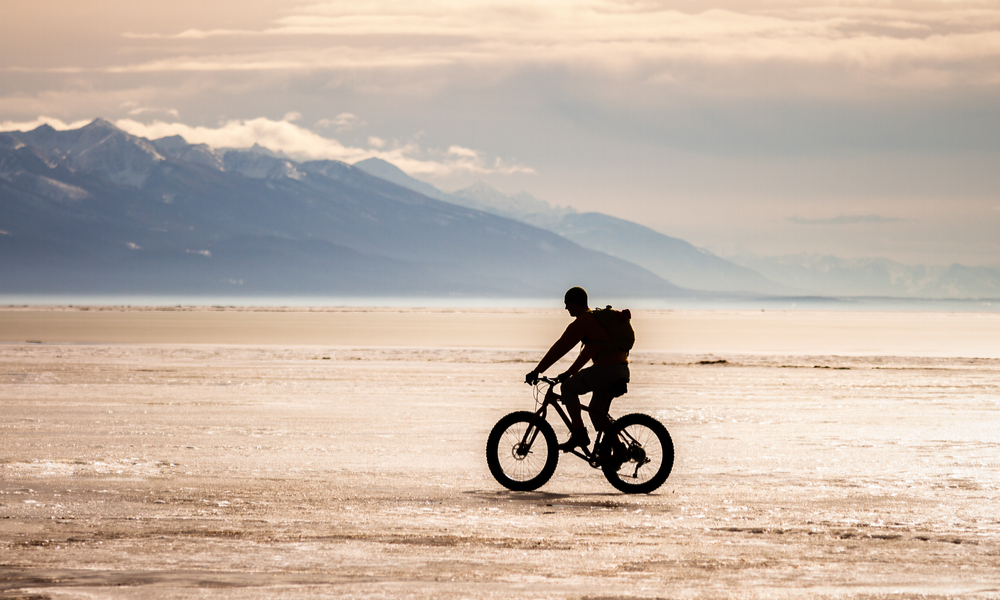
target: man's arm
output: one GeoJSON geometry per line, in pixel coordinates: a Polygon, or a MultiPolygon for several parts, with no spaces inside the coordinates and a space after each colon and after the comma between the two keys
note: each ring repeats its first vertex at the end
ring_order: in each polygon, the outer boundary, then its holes
{"type": "Polygon", "coordinates": [[[573,321],[567,328],[561,337],[554,343],[535,368],[534,373],[542,373],[564,356],[578,344],[582,339],[582,335],[577,321],[573,321]]]}
{"type": "Polygon", "coordinates": [[[599,347],[594,344],[588,345],[590,346],[585,345],[577,358],[571,366],[563,373],[559,377],[561,380],[580,371],[599,351],[599,347]]]}

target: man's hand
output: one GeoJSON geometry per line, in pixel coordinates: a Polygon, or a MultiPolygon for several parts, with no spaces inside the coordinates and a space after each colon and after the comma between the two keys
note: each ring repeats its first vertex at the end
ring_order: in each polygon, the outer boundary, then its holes
{"type": "Polygon", "coordinates": [[[530,385],[534,385],[538,382],[539,378],[539,374],[537,371],[533,371],[526,374],[525,379],[525,383],[530,385]]]}
{"type": "Polygon", "coordinates": [[[557,382],[562,383],[568,380],[572,375],[572,373],[566,372],[560,373],[555,379],[557,382]]]}

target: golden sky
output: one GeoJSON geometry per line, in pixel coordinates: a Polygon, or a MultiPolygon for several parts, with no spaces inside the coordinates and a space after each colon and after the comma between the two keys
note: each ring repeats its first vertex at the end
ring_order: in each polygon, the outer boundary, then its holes
{"type": "Polygon", "coordinates": [[[526,1],[390,1],[92,2],[0,0],[0,129],[25,129],[46,121],[62,128],[103,116],[132,133],[153,138],[174,134],[219,147],[261,144],[300,158],[333,158],[350,162],[377,155],[446,190],[484,179],[510,193],[523,189],[554,203],[613,214],[720,251],[744,250],[760,254],[815,252],[847,256],[886,256],[910,262],[1000,264],[1000,2],[946,1],[526,1]]]}

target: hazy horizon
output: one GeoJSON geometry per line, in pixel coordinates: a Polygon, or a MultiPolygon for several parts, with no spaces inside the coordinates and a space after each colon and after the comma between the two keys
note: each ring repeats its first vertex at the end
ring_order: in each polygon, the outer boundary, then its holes
{"type": "MultiPolygon", "coordinates": [[[[561,298],[529,297],[421,296],[231,295],[215,295],[83,294],[0,294],[0,308],[37,307],[94,307],[203,308],[209,307],[228,308],[346,309],[457,310],[540,310],[562,312],[561,298]]],[[[721,296],[714,298],[637,298],[605,297],[594,298],[594,307],[608,305],[640,311],[765,311],[928,312],[1000,312],[1000,299],[910,298],[877,298],[792,297],[768,296],[738,298],[721,296]]]]}
{"type": "Polygon", "coordinates": [[[450,191],[482,179],[506,192],[526,191],[548,202],[629,219],[719,253],[748,252],[763,256],[817,252],[846,258],[883,257],[904,263],[992,265],[1000,262],[1000,65],[1000,8],[985,2],[727,3],[652,2],[639,5],[608,0],[538,5],[515,0],[460,5],[296,2],[130,4],[33,3],[13,0],[0,7],[0,68],[6,85],[0,95],[0,129],[24,129],[46,122],[66,128],[103,116],[131,133],[153,138],[179,133],[191,142],[236,147],[257,143],[297,158],[334,158],[352,162],[377,155],[416,177],[450,191]]]}

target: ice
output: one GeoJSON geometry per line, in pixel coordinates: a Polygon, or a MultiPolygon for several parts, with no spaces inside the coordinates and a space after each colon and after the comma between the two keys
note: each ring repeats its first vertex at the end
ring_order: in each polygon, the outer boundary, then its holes
{"type": "Polygon", "coordinates": [[[222,597],[648,598],[997,597],[996,557],[1000,552],[998,421],[1000,359],[865,355],[713,353],[712,365],[702,352],[637,351],[628,395],[613,404],[613,413],[646,412],[665,422],[677,448],[673,473],[657,494],[623,496],[583,462],[564,454],[553,479],[535,493],[512,493],[494,483],[485,465],[484,444],[492,424],[507,412],[533,408],[531,389],[520,381],[539,353],[527,349],[228,344],[7,344],[0,346],[0,596],[67,598],[222,597]]]}

